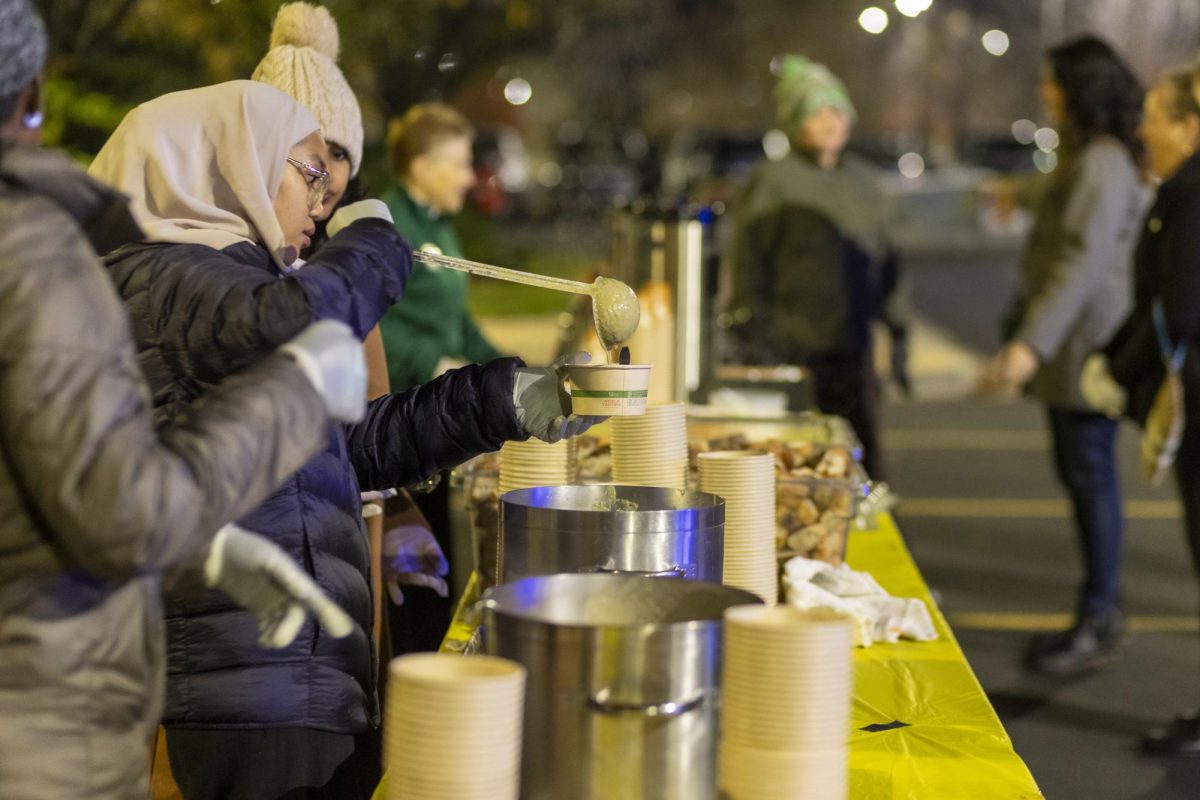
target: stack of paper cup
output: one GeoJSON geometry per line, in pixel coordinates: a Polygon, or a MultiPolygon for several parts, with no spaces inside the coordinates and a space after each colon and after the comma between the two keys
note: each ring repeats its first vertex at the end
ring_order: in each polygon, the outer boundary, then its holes
{"type": "Polygon", "coordinates": [[[501,493],[519,489],[547,486],[572,485],[575,481],[577,470],[574,439],[565,439],[551,445],[531,437],[526,442],[508,441],[501,447],[499,489],[501,493]]]}
{"type": "Polygon", "coordinates": [[[681,489],[686,489],[688,458],[685,403],[650,405],[643,416],[620,416],[611,418],[613,480],[616,484],[681,489]]]}
{"type": "Polygon", "coordinates": [[[775,518],[775,464],[773,454],[748,451],[700,453],[698,461],[702,491],[725,498],[724,559],[723,583],[757,593],[768,605],[778,602],[778,563],[776,555],[775,518]]]}
{"type": "Polygon", "coordinates": [[[829,609],[802,610],[787,606],[739,606],[726,611],[721,748],[719,764],[720,785],[730,800],[845,800],[848,790],[848,743],[853,686],[853,637],[850,617],[829,609]]]}
{"type": "Polygon", "coordinates": [[[514,662],[494,657],[423,653],[396,658],[390,664],[385,727],[385,750],[388,800],[518,800],[526,669],[514,662]]]}

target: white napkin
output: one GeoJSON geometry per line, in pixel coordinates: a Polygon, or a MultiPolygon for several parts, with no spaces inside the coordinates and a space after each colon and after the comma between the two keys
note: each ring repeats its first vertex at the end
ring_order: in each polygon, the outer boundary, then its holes
{"type": "Polygon", "coordinates": [[[786,562],[784,579],[788,604],[800,608],[830,608],[850,614],[855,622],[855,646],[868,647],[876,641],[893,643],[902,638],[918,641],[927,641],[939,638],[923,600],[912,598],[895,598],[889,595],[869,573],[854,571],[844,564],[834,567],[824,562],[797,557],[786,562]]]}

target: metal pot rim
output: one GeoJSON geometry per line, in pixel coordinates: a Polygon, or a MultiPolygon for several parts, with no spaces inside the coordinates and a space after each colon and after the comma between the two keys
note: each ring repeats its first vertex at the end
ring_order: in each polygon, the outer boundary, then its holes
{"type": "Polygon", "coordinates": [[[555,575],[533,576],[489,589],[481,601],[484,608],[496,615],[559,631],[576,630],[583,632],[603,630],[631,633],[640,632],[651,633],[671,631],[685,632],[722,624],[725,609],[739,605],[762,604],[761,598],[747,591],[717,583],[698,581],[677,581],[640,577],[593,574],[560,573],[555,575]],[[582,620],[558,621],[546,612],[501,605],[502,600],[495,595],[519,593],[523,585],[531,591],[535,585],[552,586],[558,584],[591,586],[601,589],[610,587],[618,589],[622,586],[639,586],[646,581],[654,582],[653,591],[693,594],[699,598],[707,595],[727,595],[728,602],[721,600],[715,602],[709,616],[675,620],[616,622],[587,622],[582,620]]]}
{"type": "Polygon", "coordinates": [[[721,497],[710,493],[653,487],[611,485],[619,499],[634,499],[640,505],[668,506],[633,510],[603,510],[592,507],[609,488],[610,484],[589,486],[557,486],[535,487],[507,492],[500,497],[500,514],[502,521],[530,529],[545,528],[578,532],[619,533],[665,533],[706,530],[723,526],[725,518],[725,500],[721,497]],[[555,498],[564,500],[563,505],[542,504],[555,498]]]}
{"type": "Polygon", "coordinates": [[[497,615],[560,632],[594,633],[600,631],[616,631],[625,634],[643,633],[648,634],[667,632],[687,633],[723,624],[723,619],[718,618],[712,619],[686,620],[674,622],[637,622],[622,624],[580,623],[557,622],[537,614],[500,608],[491,600],[485,600],[484,607],[497,615]]]}

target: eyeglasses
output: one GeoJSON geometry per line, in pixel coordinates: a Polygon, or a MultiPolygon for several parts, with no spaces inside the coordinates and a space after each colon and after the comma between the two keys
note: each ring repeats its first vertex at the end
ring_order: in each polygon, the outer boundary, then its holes
{"type": "Polygon", "coordinates": [[[329,186],[330,180],[330,173],[325,170],[287,156],[287,162],[295,166],[301,173],[309,186],[308,203],[308,209],[312,212],[319,210],[323,202],[324,196],[329,186]]]}

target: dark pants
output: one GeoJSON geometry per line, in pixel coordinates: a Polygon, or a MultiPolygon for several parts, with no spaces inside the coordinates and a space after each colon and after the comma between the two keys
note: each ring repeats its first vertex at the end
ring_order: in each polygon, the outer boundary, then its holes
{"type": "Polygon", "coordinates": [[[885,466],[880,449],[878,429],[879,384],[871,352],[860,355],[831,355],[806,357],[801,362],[812,372],[817,406],[821,412],[845,417],[854,428],[863,446],[863,464],[871,478],[878,481],[885,479],[885,466]]]}
{"type": "Polygon", "coordinates": [[[1085,579],[1079,596],[1078,611],[1079,615],[1098,615],[1116,609],[1120,602],[1119,574],[1123,542],[1124,516],[1115,452],[1117,422],[1101,414],[1048,407],[1048,417],[1053,440],[1055,464],[1059,477],[1073,504],[1076,528],[1084,560],[1085,579]]]}
{"type": "Polygon", "coordinates": [[[281,728],[238,730],[195,730],[172,728],[167,731],[167,746],[172,772],[185,800],[369,800],[381,778],[381,738],[378,731],[358,736],[338,734],[301,728],[281,728]]]}
{"type": "Polygon", "coordinates": [[[1200,579],[1200,421],[1193,425],[1191,420],[1200,420],[1200,409],[1187,408],[1187,422],[1174,465],[1179,494],[1184,512],[1185,532],[1195,573],[1200,579]]]}
{"type": "Polygon", "coordinates": [[[1196,575],[1200,579],[1200,420],[1195,424],[1191,424],[1193,412],[1188,409],[1188,420],[1175,461],[1175,471],[1180,497],[1184,511],[1185,530],[1196,575]]]}

